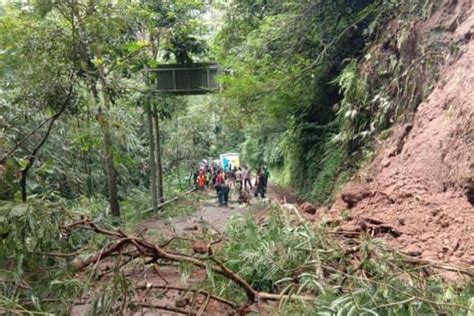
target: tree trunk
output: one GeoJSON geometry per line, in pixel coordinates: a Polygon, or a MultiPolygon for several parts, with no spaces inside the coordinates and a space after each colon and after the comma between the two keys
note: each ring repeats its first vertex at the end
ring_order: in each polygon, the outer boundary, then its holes
{"type": "Polygon", "coordinates": [[[120,216],[120,207],[118,199],[117,173],[114,165],[113,158],[113,150],[112,137],[109,124],[108,123],[108,119],[105,119],[104,134],[104,142],[106,154],[105,156],[107,172],[108,182],[109,200],[112,216],[120,216]]]}
{"type": "Polygon", "coordinates": [[[157,181],[156,177],[157,173],[156,165],[155,150],[155,138],[153,122],[153,116],[150,104],[147,104],[147,115],[148,121],[149,139],[150,159],[151,177],[151,181],[152,201],[153,209],[156,213],[158,210],[158,202],[157,181]]]}
{"type": "MultiPolygon", "coordinates": [[[[156,185],[157,199],[162,203],[164,202],[162,168],[161,155],[160,127],[159,116],[156,108],[154,109],[152,122],[153,120],[155,127],[155,160],[155,181],[156,185]]],[[[159,43],[158,38],[158,34],[156,30],[149,33],[151,46],[151,60],[156,61],[158,54],[158,45],[159,43]]],[[[154,80],[150,81],[149,75],[147,70],[147,85],[152,87],[156,86],[154,80]]]]}
{"type": "Polygon", "coordinates": [[[160,119],[159,115],[156,111],[153,114],[154,122],[155,126],[156,152],[156,185],[158,194],[158,198],[160,202],[164,202],[163,185],[162,163],[161,158],[161,152],[160,129],[160,119]]]}
{"type": "MultiPolygon", "coordinates": [[[[110,99],[107,93],[108,87],[103,64],[98,64],[99,76],[102,87],[102,95],[105,113],[99,111],[99,122],[104,133],[104,137],[105,157],[108,185],[109,200],[112,216],[120,216],[120,207],[118,199],[117,173],[114,165],[113,156],[113,146],[112,137],[109,120],[107,116],[110,110],[110,99]]],[[[101,54],[97,54],[97,58],[101,58],[101,54]]]]}

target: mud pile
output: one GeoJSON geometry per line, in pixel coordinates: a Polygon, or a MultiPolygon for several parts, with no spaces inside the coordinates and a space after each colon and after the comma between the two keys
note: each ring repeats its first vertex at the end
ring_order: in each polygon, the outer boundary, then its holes
{"type": "Polygon", "coordinates": [[[389,244],[414,256],[465,265],[474,265],[474,58],[474,10],[470,1],[446,1],[443,7],[430,20],[419,26],[424,32],[445,31],[449,44],[446,48],[445,63],[441,70],[439,80],[429,97],[420,104],[412,120],[393,127],[391,136],[380,144],[375,160],[362,172],[362,176],[348,184],[342,191],[330,213],[334,217],[339,217],[347,208],[349,212],[341,227],[347,230],[363,230],[371,227],[373,232],[387,239],[389,244]],[[384,228],[374,231],[374,227],[384,228]]]}

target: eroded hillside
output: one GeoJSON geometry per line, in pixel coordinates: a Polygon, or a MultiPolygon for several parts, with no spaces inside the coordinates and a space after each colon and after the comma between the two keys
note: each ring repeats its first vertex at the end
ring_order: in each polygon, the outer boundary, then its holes
{"type": "Polygon", "coordinates": [[[357,230],[371,229],[387,238],[390,244],[414,256],[420,256],[425,259],[442,260],[467,265],[474,265],[474,209],[473,205],[474,175],[474,43],[471,38],[474,27],[474,14],[471,1],[446,1],[442,7],[427,21],[414,26],[418,35],[427,41],[434,38],[445,46],[442,52],[443,63],[433,91],[418,107],[412,119],[408,119],[392,128],[390,136],[385,140],[380,140],[376,158],[345,187],[331,211],[332,217],[338,217],[347,208],[350,214],[343,224],[344,229],[357,230]],[[373,230],[378,226],[390,226],[388,230],[373,230]]]}

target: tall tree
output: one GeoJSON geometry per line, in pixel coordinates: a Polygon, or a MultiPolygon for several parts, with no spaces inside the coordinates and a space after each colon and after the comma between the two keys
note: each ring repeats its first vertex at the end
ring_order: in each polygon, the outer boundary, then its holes
{"type": "MultiPolygon", "coordinates": [[[[148,54],[149,58],[146,69],[156,67],[159,62],[166,62],[189,63],[193,61],[193,57],[201,55],[205,52],[206,45],[196,37],[201,30],[201,25],[197,18],[199,13],[204,9],[203,4],[197,1],[175,1],[174,3],[146,0],[142,2],[147,9],[149,19],[142,26],[142,37],[147,38],[149,45],[148,54]]],[[[153,160],[150,164],[152,168],[152,180],[156,181],[152,186],[153,205],[156,210],[156,204],[154,196],[156,196],[156,200],[164,201],[164,179],[162,163],[161,137],[160,128],[161,111],[163,112],[163,105],[157,104],[159,100],[153,92],[153,88],[156,83],[156,78],[155,74],[147,72],[146,80],[150,95],[152,99],[149,105],[153,104],[153,110],[147,109],[147,115],[152,115],[151,119],[152,123],[149,128],[149,136],[153,135],[154,139],[150,139],[150,147],[153,146],[154,150],[151,159],[153,160]]]]}
{"type": "Polygon", "coordinates": [[[97,103],[97,118],[103,133],[103,147],[105,166],[107,177],[108,196],[112,215],[120,217],[120,208],[118,190],[118,176],[114,156],[119,154],[114,147],[113,135],[110,122],[110,111],[115,99],[121,97],[120,87],[117,83],[123,78],[134,58],[138,57],[146,44],[136,40],[135,33],[138,22],[138,17],[134,6],[124,2],[118,2],[111,5],[108,1],[96,0],[70,1],[62,3],[56,3],[50,10],[56,10],[69,22],[68,26],[75,53],[76,71],[87,85],[93,98],[97,103]]]}

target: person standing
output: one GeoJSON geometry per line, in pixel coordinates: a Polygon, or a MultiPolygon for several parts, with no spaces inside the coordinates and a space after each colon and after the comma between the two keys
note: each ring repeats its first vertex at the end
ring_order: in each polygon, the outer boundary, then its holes
{"type": "Polygon", "coordinates": [[[251,169],[248,167],[244,167],[243,171],[244,187],[246,189],[247,189],[247,185],[251,190],[253,187],[251,181],[251,169]]]}
{"type": "Polygon", "coordinates": [[[217,183],[215,184],[223,184],[225,179],[225,176],[223,171],[222,170],[218,170],[215,182],[217,183]]]}
{"type": "Polygon", "coordinates": [[[265,176],[268,183],[268,179],[270,178],[270,172],[268,167],[266,166],[263,167],[263,171],[265,174],[265,176]]]}
{"type": "Polygon", "coordinates": [[[226,177],[228,183],[227,183],[230,189],[236,188],[235,187],[235,177],[236,169],[234,168],[235,169],[231,169],[227,172],[226,177]]]}
{"type": "Polygon", "coordinates": [[[219,206],[223,206],[227,207],[228,205],[228,197],[230,189],[227,183],[225,182],[221,184],[217,184],[216,187],[218,194],[218,200],[219,206]]]}
{"type": "Polygon", "coordinates": [[[211,169],[208,169],[206,172],[206,187],[208,187],[209,188],[211,184],[212,180],[212,173],[211,169]]]}
{"type": "Polygon", "coordinates": [[[202,169],[200,172],[197,180],[198,184],[199,190],[203,191],[205,190],[206,182],[206,178],[202,169]]]}
{"type": "Polygon", "coordinates": [[[243,176],[242,169],[240,166],[235,173],[236,185],[236,187],[239,192],[239,194],[242,190],[243,180],[243,176]]]}
{"type": "Polygon", "coordinates": [[[216,169],[213,169],[212,174],[212,186],[215,186],[218,174],[218,169],[214,168],[216,169]]]}
{"type": "Polygon", "coordinates": [[[254,196],[257,197],[258,197],[260,194],[261,198],[265,198],[265,196],[267,184],[266,174],[265,174],[264,170],[263,170],[259,168],[258,171],[256,182],[256,190],[254,196]]]}
{"type": "Polygon", "coordinates": [[[199,189],[198,184],[198,171],[196,170],[195,169],[192,173],[193,184],[194,184],[196,191],[199,189]]]}
{"type": "Polygon", "coordinates": [[[219,190],[220,186],[224,183],[224,172],[218,168],[217,173],[215,180],[214,187],[216,190],[216,196],[219,197],[219,190]]]}

